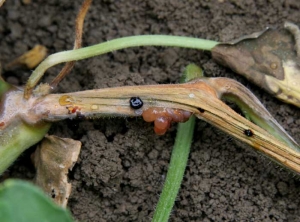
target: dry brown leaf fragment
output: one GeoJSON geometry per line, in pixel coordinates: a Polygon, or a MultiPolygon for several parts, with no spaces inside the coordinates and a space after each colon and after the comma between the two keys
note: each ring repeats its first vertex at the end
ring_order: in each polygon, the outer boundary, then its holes
{"type": "Polygon", "coordinates": [[[35,47],[22,55],[10,63],[5,66],[5,69],[9,69],[13,67],[23,65],[30,69],[32,69],[34,68],[46,57],[47,53],[47,49],[45,46],[41,45],[36,45],[35,47]]]}
{"type": "Polygon", "coordinates": [[[274,96],[288,103],[290,103],[300,107],[300,62],[298,54],[299,43],[298,42],[299,36],[294,36],[299,34],[299,32],[295,31],[295,25],[292,26],[292,32],[286,22],[285,28],[276,30],[274,29],[268,29],[262,32],[253,34],[234,41],[229,43],[222,43],[213,48],[212,55],[215,60],[221,64],[230,68],[234,71],[244,76],[248,79],[261,87],[274,96]]]}
{"type": "Polygon", "coordinates": [[[5,1],[6,0],[0,0],[0,8],[2,6],[5,1]]]}
{"type": "Polygon", "coordinates": [[[31,4],[32,0],[22,0],[23,4],[27,5],[30,4],[31,4]]]}
{"type": "Polygon", "coordinates": [[[33,158],[36,171],[35,183],[43,189],[45,193],[51,197],[56,203],[64,207],[66,207],[71,191],[71,185],[68,181],[68,176],[67,178],[68,171],[72,169],[78,158],[80,151],[82,142],[67,138],[61,138],[54,136],[46,136],[36,150],[33,158]]]}

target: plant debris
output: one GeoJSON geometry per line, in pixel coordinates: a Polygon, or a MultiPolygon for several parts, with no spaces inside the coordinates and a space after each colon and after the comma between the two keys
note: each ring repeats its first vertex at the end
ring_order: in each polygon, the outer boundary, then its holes
{"type": "Polygon", "coordinates": [[[6,0],[0,0],[0,8],[2,6],[5,1],[6,0]]]}
{"type": "Polygon", "coordinates": [[[299,28],[295,25],[291,23],[285,23],[285,28],[279,29],[271,29],[269,28],[262,32],[253,34],[228,43],[222,43],[216,46],[212,50],[212,57],[219,63],[230,68],[234,71],[244,76],[248,79],[264,89],[271,94],[279,99],[296,106],[300,107],[300,71],[299,66],[300,64],[298,48],[299,50],[299,28]]]}
{"type": "Polygon", "coordinates": [[[33,155],[33,159],[36,171],[35,183],[44,190],[45,193],[51,197],[58,204],[64,207],[66,207],[71,191],[71,183],[68,183],[67,173],[72,169],[78,158],[81,148],[81,143],[82,142],[67,138],[61,138],[54,136],[45,136],[42,142],[38,147],[33,155]]]}
{"type": "Polygon", "coordinates": [[[22,55],[10,63],[5,66],[5,69],[10,69],[16,66],[25,66],[29,69],[33,69],[34,68],[46,57],[47,53],[47,49],[45,46],[41,45],[36,45],[35,47],[22,55]]]}

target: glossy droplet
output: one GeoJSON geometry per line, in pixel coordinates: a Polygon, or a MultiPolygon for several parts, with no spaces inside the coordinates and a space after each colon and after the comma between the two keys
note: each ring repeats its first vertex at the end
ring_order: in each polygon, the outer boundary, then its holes
{"type": "Polygon", "coordinates": [[[161,129],[154,127],[154,132],[158,135],[164,135],[167,131],[167,129],[161,129]]]}
{"type": "Polygon", "coordinates": [[[183,112],[183,116],[186,122],[190,117],[191,117],[192,113],[188,111],[183,110],[182,114],[183,112]]]}
{"type": "Polygon", "coordinates": [[[148,122],[152,122],[156,119],[156,115],[154,111],[153,113],[154,109],[155,108],[150,108],[146,110],[144,110],[144,111],[142,115],[142,116],[144,120],[144,121],[148,122]]]}
{"type": "Polygon", "coordinates": [[[183,115],[182,110],[175,109],[174,108],[172,113],[174,114],[171,115],[172,119],[172,121],[177,122],[183,122],[184,118],[183,115]]]}
{"type": "Polygon", "coordinates": [[[91,104],[91,109],[93,110],[97,110],[98,109],[98,105],[93,104],[92,106],[91,104]]]}
{"type": "Polygon", "coordinates": [[[159,129],[168,129],[170,125],[170,123],[168,119],[169,118],[163,117],[159,117],[157,118],[156,118],[154,122],[154,126],[159,129]]]}
{"type": "Polygon", "coordinates": [[[273,64],[272,62],[270,66],[273,70],[277,69],[277,65],[274,61],[273,64]]]}
{"type": "Polygon", "coordinates": [[[59,103],[61,106],[70,105],[74,102],[74,99],[71,97],[67,95],[64,95],[59,98],[59,103]]]}
{"type": "Polygon", "coordinates": [[[186,122],[192,114],[191,112],[179,109],[166,108],[160,107],[154,107],[150,108],[147,108],[149,109],[143,111],[142,115],[144,120],[147,122],[153,122],[154,120],[154,130],[156,134],[161,135],[165,134],[168,129],[170,128],[171,122],[186,122]]]}
{"type": "Polygon", "coordinates": [[[186,122],[189,118],[191,116],[191,112],[178,109],[172,109],[168,108],[167,111],[168,115],[172,120],[174,122],[186,122]]]}

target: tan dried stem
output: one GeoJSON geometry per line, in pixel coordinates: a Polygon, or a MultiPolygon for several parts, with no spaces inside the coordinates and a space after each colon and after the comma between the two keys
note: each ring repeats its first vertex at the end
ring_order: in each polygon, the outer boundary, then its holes
{"type": "Polygon", "coordinates": [[[143,111],[151,107],[163,107],[183,109],[194,113],[197,117],[206,121],[238,139],[248,144],[280,164],[296,172],[300,173],[300,162],[299,145],[294,141],[290,137],[272,117],[259,101],[253,96],[251,92],[240,84],[236,82],[232,84],[233,80],[221,78],[223,87],[220,87],[220,79],[210,79],[204,78],[187,84],[169,85],[137,86],[133,86],[93,90],[63,94],[51,94],[36,100],[30,109],[27,116],[29,121],[31,115],[47,121],[55,121],[68,118],[82,117],[91,118],[97,118],[103,116],[141,116],[143,111]],[[246,104],[250,104],[250,107],[255,115],[260,117],[269,126],[264,129],[243,117],[235,112],[220,99],[225,93],[236,94],[233,92],[239,92],[242,99],[246,104]],[[129,104],[130,97],[140,97],[144,103],[143,107],[138,110],[132,109],[129,104]],[[269,128],[274,128],[272,132],[268,132],[269,128]]]}

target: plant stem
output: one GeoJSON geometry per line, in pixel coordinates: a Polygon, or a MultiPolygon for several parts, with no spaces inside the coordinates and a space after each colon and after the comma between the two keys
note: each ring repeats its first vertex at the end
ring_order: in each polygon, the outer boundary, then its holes
{"type": "Polygon", "coordinates": [[[7,128],[1,132],[0,143],[1,144],[0,151],[0,155],[1,159],[0,164],[0,175],[16,160],[18,156],[22,153],[29,147],[35,144],[42,139],[49,129],[51,124],[49,123],[45,123],[38,126],[30,126],[20,121],[18,124],[7,128]]]}
{"type": "Polygon", "coordinates": [[[0,77],[0,96],[1,96],[6,92],[12,87],[11,85],[7,83],[0,77]]]}
{"type": "Polygon", "coordinates": [[[190,48],[204,50],[210,50],[219,43],[214,41],[196,38],[179,36],[157,35],[142,35],[138,36],[125,37],[116,39],[102,43],[87,47],[83,48],[56,53],[51,55],[44,60],[35,70],[30,77],[27,83],[25,90],[25,97],[32,88],[36,85],[47,69],[51,67],[60,63],[73,61],[80,60],[92,57],[117,50],[133,47],[148,46],[162,46],[190,48]]]}
{"type": "MultiPolygon", "coordinates": [[[[170,162],[169,168],[163,190],[156,208],[153,218],[152,222],[164,222],[168,221],[172,209],[179,191],[185,170],[187,163],[191,145],[192,141],[194,128],[195,124],[195,116],[191,116],[191,118],[185,123],[179,123],[175,142],[170,162]]],[[[182,82],[191,80],[196,77],[203,77],[202,69],[195,65],[191,64],[186,68],[185,74],[182,79],[182,82]]]]}

